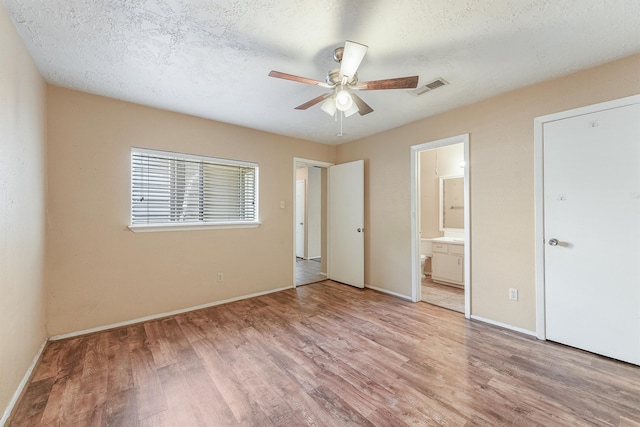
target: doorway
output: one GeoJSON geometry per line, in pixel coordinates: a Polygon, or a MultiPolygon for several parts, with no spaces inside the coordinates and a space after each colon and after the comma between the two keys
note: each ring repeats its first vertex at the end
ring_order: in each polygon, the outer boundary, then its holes
{"type": "Polygon", "coordinates": [[[417,302],[427,298],[433,303],[463,312],[466,318],[470,317],[471,302],[470,293],[470,249],[469,164],[469,135],[466,134],[413,146],[411,150],[411,214],[412,256],[412,301],[417,302]],[[462,192],[451,196],[456,188],[460,188],[462,192]],[[422,284],[432,287],[425,289],[422,284]],[[446,194],[448,204],[444,203],[446,194]],[[423,296],[423,290],[429,294],[423,296]]]}
{"type": "Polygon", "coordinates": [[[327,168],[333,164],[303,159],[294,159],[294,180],[295,184],[294,201],[295,210],[294,227],[294,287],[326,280],[327,276],[327,231],[326,194],[327,168]]]}
{"type": "MultiPolygon", "coordinates": [[[[364,287],[364,160],[357,160],[336,165],[310,160],[294,158],[294,206],[296,202],[296,181],[300,178],[300,174],[312,167],[319,170],[320,180],[320,238],[320,273],[326,278],[351,286],[364,287]]],[[[295,280],[297,259],[295,255],[296,235],[297,223],[293,217],[294,239],[292,252],[294,263],[294,287],[298,285],[295,280]]],[[[310,257],[307,249],[305,261],[319,259],[314,256],[310,257]]],[[[312,193],[307,185],[307,201],[312,193]]],[[[307,217],[307,237],[309,234],[309,217],[307,217]]]]}

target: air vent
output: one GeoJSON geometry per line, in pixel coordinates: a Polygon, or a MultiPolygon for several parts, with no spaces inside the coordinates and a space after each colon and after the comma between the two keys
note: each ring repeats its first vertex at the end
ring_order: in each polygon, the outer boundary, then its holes
{"type": "Polygon", "coordinates": [[[444,80],[445,79],[439,78],[435,80],[417,88],[410,91],[408,92],[410,93],[417,96],[421,95],[425,93],[443,86],[448,84],[449,83],[444,80]]]}

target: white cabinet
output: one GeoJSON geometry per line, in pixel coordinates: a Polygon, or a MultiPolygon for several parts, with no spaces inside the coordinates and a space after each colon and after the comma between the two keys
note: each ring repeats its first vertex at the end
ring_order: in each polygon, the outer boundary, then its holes
{"type": "Polygon", "coordinates": [[[464,245],[456,243],[446,243],[434,241],[432,245],[433,250],[432,269],[432,278],[433,282],[462,287],[464,283],[464,245]]]}

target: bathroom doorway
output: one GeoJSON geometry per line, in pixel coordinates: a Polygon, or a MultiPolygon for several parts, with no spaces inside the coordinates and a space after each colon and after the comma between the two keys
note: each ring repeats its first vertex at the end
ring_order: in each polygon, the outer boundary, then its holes
{"type": "Polygon", "coordinates": [[[422,144],[412,147],[412,245],[413,263],[412,298],[415,302],[422,301],[462,313],[468,318],[470,314],[470,230],[468,146],[468,134],[422,144]]]}

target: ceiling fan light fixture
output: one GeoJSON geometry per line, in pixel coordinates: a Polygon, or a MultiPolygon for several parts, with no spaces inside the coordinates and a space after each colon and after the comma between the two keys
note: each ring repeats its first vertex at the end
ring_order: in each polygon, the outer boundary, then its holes
{"type": "Polygon", "coordinates": [[[334,116],[336,111],[336,101],[334,97],[333,96],[326,99],[321,106],[321,110],[323,111],[327,114],[331,116],[334,116]]]}
{"type": "Polygon", "coordinates": [[[353,105],[353,99],[347,90],[341,89],[336,92],[335,99],[335,105],[338,110],[342,111],[346,111],[350,109],[353,105]]]}
{"type": "Polygon", "coordinates": [[[345,117],[349,117],[354,114],[360,111],[358,107],[354,102],[351,107],[343,112],[345,116],[345,117]]]}

